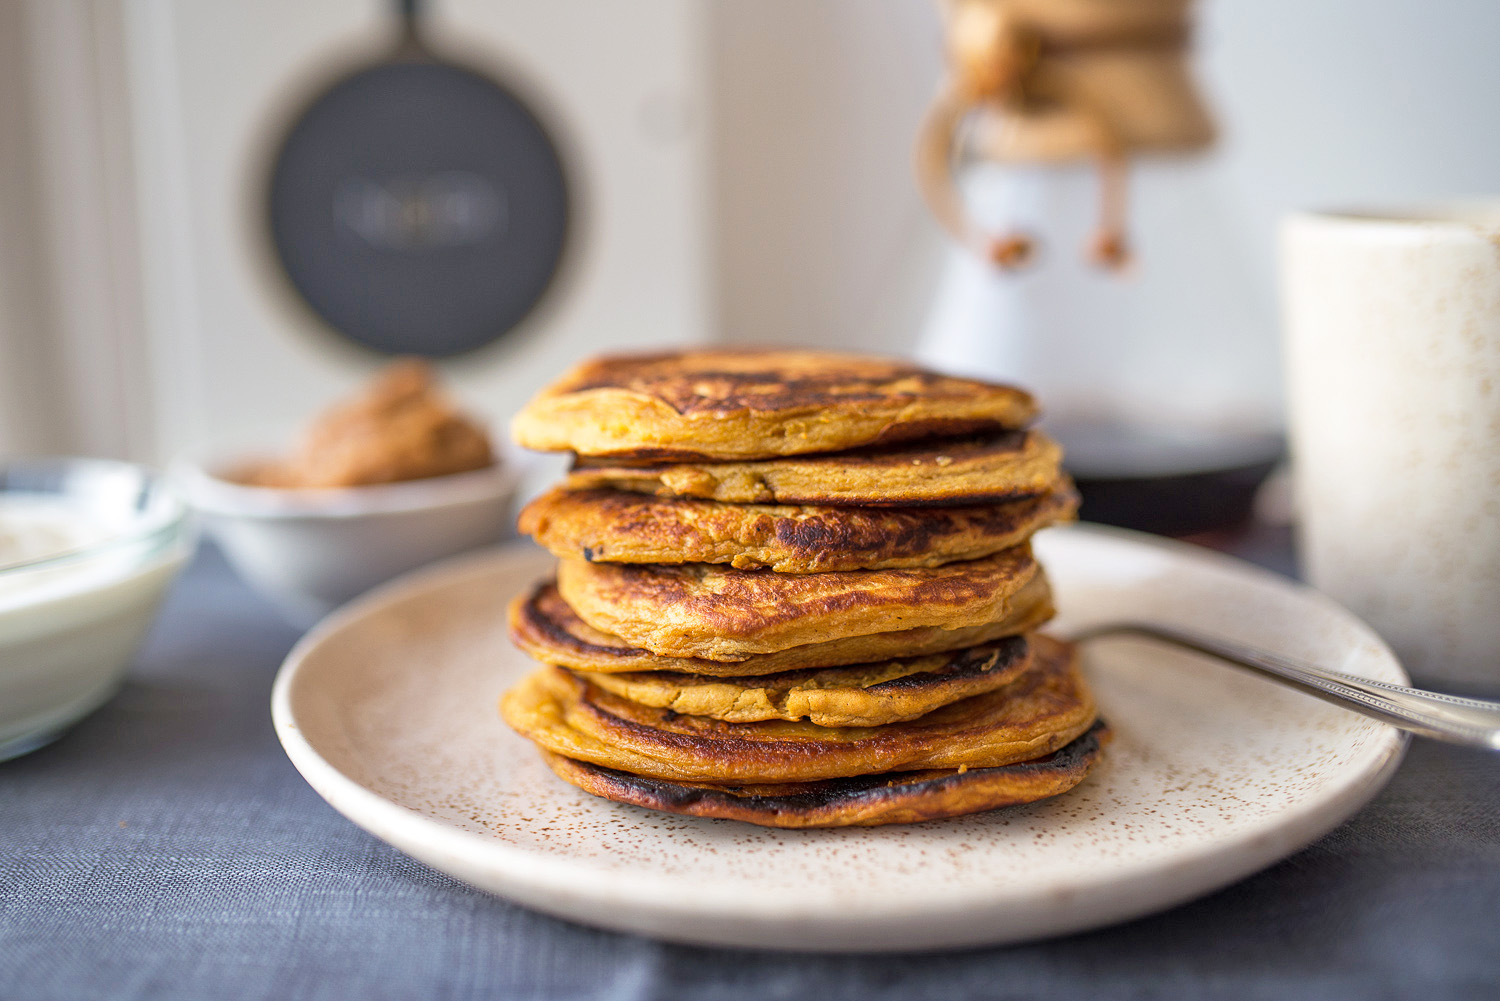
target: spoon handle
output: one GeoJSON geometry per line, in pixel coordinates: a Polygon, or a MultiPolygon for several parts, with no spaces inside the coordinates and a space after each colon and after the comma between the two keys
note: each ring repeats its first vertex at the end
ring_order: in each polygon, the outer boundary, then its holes
{"type": "Polygon", "coordinates": [[[1303,663],[1219,637],[1208,636],[1177,627],[1143,622],[1119,622],[1090,627],[1071,637],[1078,642],[1113,634],[1128,633],[1166,642],[1228,661],[1328,701],[1411,733],[1464,745],[1500,750],[1500,702],[1460,697],[1355,677],[1303,663]]]}

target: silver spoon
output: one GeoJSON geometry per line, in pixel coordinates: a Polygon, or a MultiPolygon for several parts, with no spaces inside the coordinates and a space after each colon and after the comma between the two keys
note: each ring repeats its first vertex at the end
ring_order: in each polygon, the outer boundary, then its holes
{"type": "Polygon", "coordinates": [[[1412,733],[1457,744],[1500,750],[1500,702],[1454,696],[1365,679],[1309,665],[1234,642],[1175,627],[1141,622],[1119,622],[1085,628],[1069,638],[1078,643],[1114,634],[1134,634],[1194,650],[1250,670],[1340,706],[1412,733]]]}

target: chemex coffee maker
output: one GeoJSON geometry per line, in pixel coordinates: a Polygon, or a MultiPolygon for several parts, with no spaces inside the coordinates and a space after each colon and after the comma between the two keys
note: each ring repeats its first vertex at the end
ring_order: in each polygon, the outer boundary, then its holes
{"type": "MultiPolygon", "coordinates": [[[[1069,465],[1085,497],[1085,518],[1179,535],[1230,525],[1246,517],[1256,489],[1281,456],[1280,437],[1261,423],[1218,419],[1156,406],[1165,394],[1130,380],[1131,367],[1168,371],[1195,342],[1194,331],[1182,330],[1177,349],[1163,352],[1158,329],[1139,334],[1130,327],[1151,322],[1130,299],[1142,272],[1211,258],[1217,248],[1206,245],[1152,260],[1132,243],[1131,162],[1141,158],[1184,160],[1209,148],[1217,131],[1188,71],[1192,0],[942,0],[949,74],[919,131],[915,159],[919,185],[934,216],[971,257],[943,287],[922,350],[927,361],[955,369],[990,364],[986,374],[1034,385],[1054,404],[1048,426],[1069,450],[1069,465]],[[1059,249],[1048,219],[1080,216],[1093,215],[1078,255],[1059,249]]],[[[1176,280],[1190,294],[1238,280],[1230,270],[1205,283],[1193,275],[1150,274],[1159,287],[1176,280]]],[[[1156,298],[1174,295],[1170,283],[1156,298]]]]}

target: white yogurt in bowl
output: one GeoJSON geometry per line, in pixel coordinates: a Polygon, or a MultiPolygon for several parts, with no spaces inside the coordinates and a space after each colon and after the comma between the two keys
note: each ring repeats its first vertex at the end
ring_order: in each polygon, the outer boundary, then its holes
{"type": "Polygon", "coordinates": [[[105,541],[110,536],[107,529],[87,518],[86,514],[73,509],[74,505],[43,495],[12,494],[0,496],[0,568],[25,562],[50,558],[105,541]]]}
{"type": "Polygon", "coordinates": [[[0,467],[0,760],[22,754],[48,742],[112,696],[153,618],[166,587],[191,551],[192,540],[183,505],[144,468],[110,461],[60,459],[16,462],[0,467]]]}

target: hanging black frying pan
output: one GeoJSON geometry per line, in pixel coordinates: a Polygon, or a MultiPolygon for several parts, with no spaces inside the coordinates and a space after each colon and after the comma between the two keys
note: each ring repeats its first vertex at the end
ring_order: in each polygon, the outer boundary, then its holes
{"type": "Polygon", "coordinates": [[[285,277],[311,310],[339,335],[376,352],[444,357],[474,351],[505,336],[539,303],[558,269],[569,230],[569,192],[558,150],[536,115],[517,95],[487,75],[439,56],[421,35],[417,0],[400,0],[398,42],[390,52],[321,90],[293,119],[272,161],[266,205],[271,245],[285,277]]]}

